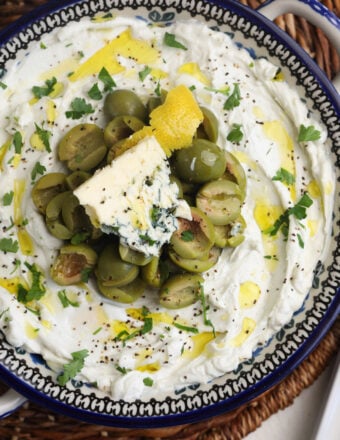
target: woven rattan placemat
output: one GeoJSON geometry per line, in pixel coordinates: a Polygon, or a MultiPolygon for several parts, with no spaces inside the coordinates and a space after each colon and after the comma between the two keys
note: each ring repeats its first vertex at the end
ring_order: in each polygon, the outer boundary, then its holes
{"type": "MultiPolygon", "coordinates": [[[[95,440],[103,438],[108,438],[136,440],[159,439],[168,440],[172,439],[189,440],[240,440],[260,426],[263,421],[278,411],[290,405],[303,389],[311,385],[318,377],[328,364],[339,348],[340,336],[340,322],[339,318],[319,345],[301,365],[283,381],[248,404],[227,414],[215,417],[207,421],[189,425],[164,429],[136,431],[86,424],[52,412],[33,403],[26,403],[22,408],[0,422],[0,440],[95,440]]],[[[311,25],[303,18],[287,14],[277,19],[276,23],[291,36],[313,57],[329,78],[333,78],[340,69],[340,61],[338,55],[321,30],[311,25]]],[[[47,0],[0,0],[0,29],[4,27],[47,0]]],[[[327,7],[339,16],[340,12],[340,0],[321,0],[327,7]]],[[[238,0],[255,9],[264,0],[238,0]]],[[[6,390],[5,386],[0,383],[0,391],[6,390]]]]}

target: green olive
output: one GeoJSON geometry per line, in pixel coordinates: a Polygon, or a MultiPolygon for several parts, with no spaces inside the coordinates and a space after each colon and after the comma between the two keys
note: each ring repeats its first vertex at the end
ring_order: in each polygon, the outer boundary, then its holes
{"type": "Polygon", "coordinates": [[[85,123],[87,124],[79,124],[66,133],[59,143],[58,148],[58,156],[61,161],[65,161],[68,168],[72,171],[80,170],[84,171],[88,171],[96,167],[104,158],[107,152],[107,149],[104,140],[103,130],[94,124],[85,123]]]}
{"type": "Polygon", "coordinates": [[[77,232],[86,230],[88,231],[92,229],[92,225],[90,220],[86,213],[84,208],[79,202],[78,198],[72,193],[63,201],[61,213],[63,222],[68,229],[74,234],[77,232]]]}
{"type": "Polygon", "coordinates": [[[91,174],[88,173],[84,171],[75,171],[66,177],[66,182],[69,189],[73,191],[74,190],[91,177],[91,174]]]}
{"type": "Polygon", "coordinates": [[[210,110],[204,107],[200,107],[201,110],[203,114],[203,120],[197,130],[197,136],[198,138],[207,139],[211,141],[212,142],[216,143],[218,136],[218,121],[214,113],[210,110]]]}
{"type": "Polygon", "coordinates": [[[161,98],[162,97],[150,97],[147,103],[147,110],[149,114],[156,108],[160,106],[163,102],[161,98]]]}
{"type": "Polygon", "coordinates": [[[244,200],[246,193],[247,181],[245,172],[241,164],[237,158],[233,154],[229,152],[225,152],[226,162],[226,169],[224,174],[222,177],[237,183],[240,188],[243,200],[244,200]]]}
{"type": "Polygon", "coordinates": [[[215,245],[222,248],[227,246],[232,247],[236,247],[244,241],[244,237],[243,233],[246,227],[246,223],[243,217],[240,214],[236,219],[229,224],[226,225],[214,226],[215,232],[215,245]]]}
{"type": "Polygon", "coordinates": [[[194,139],[192,146],[180,150],[175,153],[174,160],[175,174],[182,180],[194,183],[204,183],[218,178],[222,176],[225,170],[226,164],[226,158],[223,151],[216,144],[204,139],[194,139]]]}
{"type": "Polygon", "coordinates": [[[120,287],[130,283],[138,276],[139,270],[138,266],[125,262],[119,257],[118,246],[110,242],[102,251],[99,256],[97,266],[95,271],[98,281],[105,286],[120,287]]]}
{"type": "Polygon", "coordinates": [[[112,145],[108,152],[106,160],[109,165],[112,161],[114,159],[122,154],[130,148],[132,147],[126,145],[128,144],[125,143],[125,139],[123,139],[119,141],[112,145]]]}
{"type": "Polygon", "coordinates": [[[195,303],[200,298],[201,286],[204,281],[202,276],[195,274],[185,273],[187,274],[181,274],[175,275],[168,279],[162,286],[160,290],[160,304],[166,308],[173,309],[183,308],[195,303]]]}
{"type": "Polygon", "coordinates": [[[214,229],[213,225],[206,215],[198,208],[192,207],[191,210],[192,220],[188,220],[183,218],[178,218],[178,227],[172,236],[170,242],[175,252],[183,258],[196,259],[200,259],[207,256],[214,242],[215,238],[214,229]]]}
{"type": "Polygon", "coordinates": [[[122,303],[131,303],[137,300],[143,293],[146,287],[145,282],[138,277],[130,283],[120,287],[104,285],[100,280],[97,280],[97,284],[100,292],[106,297],[114,301],[122,303]]]}
{"type": "Polygon", "coordinates": [[[183,191],[182,182],[176,177],[172,175],[170,175],[170,182],[176,184],[178,189],[178,198],[181,199],[183,198],[183,191]]]}
{"type": "Polygon", "coordinates": [[[48,203],[58,194],[66,190],[66,175],[62,173],[50,173],[41,177],[34,185],[32,189],[32,199],[35,205],[41,214],[45,214],[48,203]]]}
{"type": "Polygon", "coordinates": [[[216,247],[212,247],[209,252],[208,258],[202,259],[187,259],[180,257],[177,253],[170,249],[168,253],[171,261],[181,268],[189,272],[200,273],[208,270],[214,266],[217,262],[220,255],[220,249],[216,247]]]}
{"type": "Polygon", "coordinates": [[[61,247],[58,255],[51,269],[51,278],[57,283],[61,285],[69,285],[78,283],[87,279],[89,273],[96,264],[97,256],[96,252],[91,247],[84,244],[79,245],[68,245],[61,247]]]}
{"type": "Polygon", "coordinates": [[[104,112],[109,121],[118,116],[122,116],[126,115],[133,116],[139,119],[144,122],[146,122],[148,114],[146,108],[139,97],[133,92],[129,90],[124,90],[120,89],[112,92],[107,95],[104,102],[104,112]]]}
{"type": "Polygon", "coordinates": [[[70,191],[65,191],[65,192],[58,194],[50,200],[46,207],[46,225],[50,233],[57,238],[62,240],[66,240],[72,238],[72,232],[64,224],[62,218],[62,209],[64,201],[72,194],[70,191]]]}
{"type": "Polygon", "coordinates": [[[225,179],[221,179],[207,183],[201,187],[196,196],[196,206],[205,213],[214,225],[226,225],[235,219],[240,213],[243,198],[242,193],[238,185],[235,183],[225,179]]]}
{"type": "Polygon", "coordinates": [[[105,128],[104,132],[104,136],[105,144],[110,147],[120,140],[127,138],[135,132],[140,130],[144,126],[143,122],[134,116],[130,116],[122,115],[114,118],[105,128]]]}
{"type": "Polygon", "coordinates": [[[141,276],[144,281],[150,286],[157,288],[159,288],[164,281],[168,278],[169,274],[169,268],[167,262],[162,260],[158,257],[153,257],[149,263],[141,268],[141,276]]]}
{"type": "Polygon", "coordinates": [[[122,260],[129,263],[139,266],[144,266],[149,263],[152,259],[154,257],[150,256],[147,256],[144,254],[140,252],[134,250],[125,245],[119,244],[119,254],[122,260]]]}

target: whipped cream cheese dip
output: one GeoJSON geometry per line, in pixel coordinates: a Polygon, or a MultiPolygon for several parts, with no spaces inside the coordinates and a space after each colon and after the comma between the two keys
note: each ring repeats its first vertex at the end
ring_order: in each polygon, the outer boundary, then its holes
{"type": "MultiPolygon", "coordinates": [[[[0,270],[0,327],[10,344],[41,355],[52,369],[59,373],[73,360],[73,354],[88,350],[76,378],[93,384],[116,399],[148,399],[186,384],[208,381],[236,368],[241,362],[250,358],[254,349],[269,340],[301,306],[312,284],[314,270],[326,251],[330,234],[335,181],[325,128],[305,105],[277,67],[263,58],[253,59],[246,50],[237,48],[229,37],[193,20],[175,24],[166,28],[147,25],[144,21],[114,16],[111,20],[86,19],[54,31],[28,47],[28,51],[9,64],[0,86],[0,201],[1,205],[0,270]],[[237,248],[224,248],[216,266],[204,273],[204,300],[177,311],[160,307],[157,291],[149,289],[133,304],[117,304],[103,297],[92,280],[65,288],[53,282],[49,270],[62,243],[49,233],[31,198],[32,185],[45,173],[64,171],[64,165],[57,159],[56,148],[61,138],[76,124],[90,122],[104,127],[103,103],[105,92],[98,75],[103,67],[109,72],[118,88],[132,90],[145,102],[161,88],[169,91],[180,84],[189,87],[199,104],[211,110],[219,120],[217,145],[239,158],[247,177],[247,193],[241,212],[246,222],[245,239],[237,248]],[[75,120],[67,116],[75,98],[83,98],[92,109],[75,120]],[[40,298],[28,303],[21,302],[18,293],[22,287],[28,291],[35,281],[41,292],[40,298]],[[239,105],[229,108],[224,104],[236,88],[239,92],[239,105]],[[164,33],[171,34],[183,47],[174,47],[164,43],[164,33]],[[152,322],[150,331],[138,332],[145,323],[145,307],[152,322]],[[103,98],[92,99],[88,92],[97,83],[103,98]],[[118,336],[123,332],[137,335],[123,342],[118,336]],[[48,132],[48,142],[42,140],[38,129],[48,132]],[[31,93],[34,87],[40,88],[40,98],[31,93]],[[68,305],[60,300],[66,296],[68,305]]],[[[131,164],[132,171],[139,164],[131,164]]]]}

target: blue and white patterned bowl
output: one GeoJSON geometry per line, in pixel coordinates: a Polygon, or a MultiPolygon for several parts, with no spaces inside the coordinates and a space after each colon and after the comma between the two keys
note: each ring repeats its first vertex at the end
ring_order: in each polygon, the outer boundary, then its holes
{"type": "MultiPolygon", "coordinates": [[[[9,345],[0,333],[0,377],[26,398],[65,414],[88,422],[129,428],[160,427],[194,422],[234,409],[256,397],[285,377],[314,349],[339,314],[340,247],[339,192],[338,186],[334,216],[333,238],[327,262],[318,267],[312,288],[301,309],[295,313],[291,321],[271,339],[267,346],[256,350],[250,360],[241,364],[236,370],[221,377],[208,384],[184,387],[171,395],[147,402],[138,401],[134,402],[114,401],[102,392],[86,384],[73,381],[66,388],[58,385],[55,375],[46,365],[40,357],[9,345]]],[[[339,182],[340,138],[340,111],[339,96],[324,74],[301,48],[268,19],[235,1],[169,0],[99,0],[63,1],[57,0],[43,6],[0,33],[0,74],[5,71],[7,63],[16,58],[18,51],[27,49],[32,41],[37,40],[54,28],[67,26],[69,22],[115,9],[121,14],[141,17],[151,23],[165,25],[179,19],[193,17],[206,23],[213,28],[230,34],[236,43],[248,49],[253,56],[264,56],[283,68],[286,75],[290,77],[309,106],[319,112],[332,141],[334,164],[337,168],[339,182]]],[[[327,20],[338,26],[334,19],[318,2],[303,0],[302,3],[315,9],[327,20]]]]}

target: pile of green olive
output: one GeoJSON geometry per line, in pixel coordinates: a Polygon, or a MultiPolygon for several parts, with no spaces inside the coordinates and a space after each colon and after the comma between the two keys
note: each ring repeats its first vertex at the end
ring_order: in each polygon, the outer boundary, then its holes
{"type": "Polygon", "coordinates": [[[217,146],[218,124],[215,116],[209,109],[201,108],[204,118],[190,147],[176,151],[169,159],[171,168],[171,179],[178,185],[179,196],[187,201],[191,209],[192,219],[178,218],[178,228],[173,234],[169,243],[162,248],[159,257],[148,256],[124,246],[116,235],[105,235],[91,220],[72,191],[92,176],[94,172],[109,163],[123,151],[122,145],[125,139],[148,123],[150,112],[164,101],[164,97],[151,97],[146,106],[134,92],[127,90],[116,90],[107,94],[104,104],[104,112],[108,121],[104,129],[92,123],[85,123],[77,125],[67,132],[58,144],[58,158],[66,165],[67,173],[47,173],[37,181],[32,190],[32,199],[37,209],[44,217],[49,233],[64,241],[51,269],[51,278],[60,285],[69,285],[86,281],[90,275],[95,277],[99,291],[106,297],[118,302],[131,303],[141,296],[147,286],[159,289],[160,304],[168,308],[180,308],[195,303],[199,298],[203,280],[202,273],[215,265],[224,247],[235,247],[243,241],[246,224],[240,213],[246,192],[246,178],[243,168],[234,155],[224,151],[217,146]]]}

